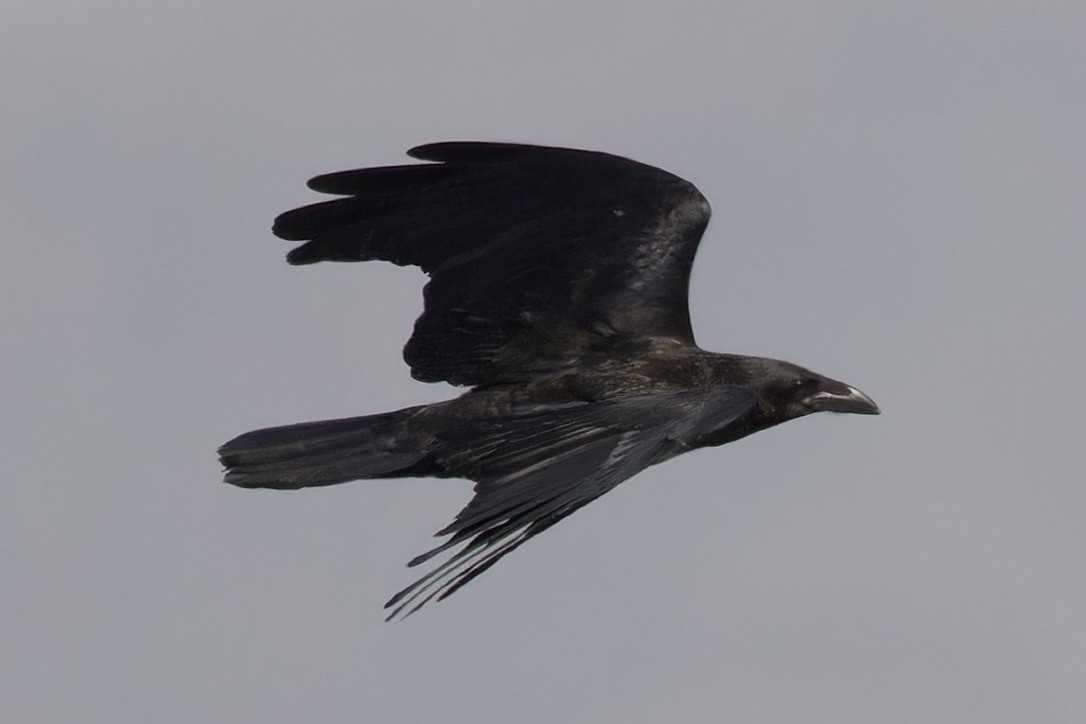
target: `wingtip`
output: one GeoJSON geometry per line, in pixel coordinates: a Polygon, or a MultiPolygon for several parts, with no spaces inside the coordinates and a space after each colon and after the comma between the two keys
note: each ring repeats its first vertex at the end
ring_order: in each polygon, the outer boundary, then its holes
{"type": "Polygon", "coordinates": [[[476,162],[494,160],[494,156],[507,156],[510,149],[518,147],[513,145],[493,142],[469,141],[442,141],[418,145],[408,150],[407,155],[415,159],[439,162],[476,162]]]}
{"type": "Polygon", "coordinates": [[[458,150],[463,150],[464,146],[475,145],[471,142],[463,141],[442,141],[416,145],[407,151],[408,156],[415,159],[442,162],[448,161],[450,156],[456,158],[458,150]]]}
{"type": "Polygon", "coordinates": [[[321,193],[338,193],[335,191],[330,191],[326,189],[330,184],[331,180],[341,175],[342,172],[333,172],[331,173],[320,174],[309,178],[306,182],[306,187],[313,191],[321,193]]]}
{"type": "Polygon", "coordinates": [[[291,265],[299,266],[313,264],[323,260],[319,255],[314,254],[310,244],[307,243],[293,249],[286,254],[286,261],[291,265]]]}
{"type": "Polygon", "coordinates": [[[408,150],[406,154],[415,159],[447,163],[451,162],[462,163],[490,163],[510,160],[532,154],[577,151],[573,149],[527,144],[486,141],[444,141],[418,145],[408,150]]]}

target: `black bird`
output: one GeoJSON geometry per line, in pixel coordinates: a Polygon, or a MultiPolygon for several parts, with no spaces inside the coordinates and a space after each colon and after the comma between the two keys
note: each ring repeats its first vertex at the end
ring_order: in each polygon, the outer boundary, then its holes
{"type": "Polygon", "coordinates": [[[293,489],[362,479],[424,476],[465,478],[476,481],[474,498],[439,535],[451,536],[443,544],[409,562],[412,567],[460,545],[441,565],[390,599],[391,617],[409,614],[434,597],[445,598],[527,540],[645,468],[696,448],[719,445],[815,411],[878,414],[876,403],[858,389],[781,360],[706,352],[695,344],[688,312],[688,281],[697,246],[710,218],[710,204],[691,183],[657,168],[600,152],[498,143],[452,142],[416,146],[408,155],[434,163],[361,169],[316,176],[308,184],[312,190],[346,197],[294,209],[277,217],[272,231],[282,239],[306,242],[288,254],[290,264],[377,259],[420,267],[431,277],[424,290],[425,308],[403,353],[415,378],[472,387],[456,399],[380,414],[257,430],[232,439],[219,450],[226,482],[243,487],[293,489]]]}

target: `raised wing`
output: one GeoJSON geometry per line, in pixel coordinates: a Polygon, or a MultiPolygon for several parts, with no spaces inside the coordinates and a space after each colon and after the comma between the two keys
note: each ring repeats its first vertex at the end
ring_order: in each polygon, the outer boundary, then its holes
{"type": "Polygon", "coordinates": [[[422,268],[432,277],[425,290],[425,308],[403,353],[416,379],[466,385],[518,382],[572,365],[589,354],[613,352],[634,343],[662,337],[693,346],[687,299],[690,268],[711,212],[707,201],[692,184],[662,170],[608,154],[578,150],[507,144],[455,142],[419,146],[408,154],[435,163],[364,169],[318,176],[308,183],[313,190],[348,196],[286,212],[277,218],[272,231],[283,239],[307,241],[287,255],[291,264],[379,259],[422,268]]]}
{"type": "Polygon", "coordinates": [[[441,462],[451,473],[477,481],[474,498],[439,535],[451,535],[445,543],[409,562],[416,566],[456,546],[463,546],[443,563],[391,599],[385,606],[392,609],[389,618],[412,613],[431,599],[447,597],[528,540],[648,466],[677,455],[708,430],[726,428],[756,408],[756,398],[750,387],[734,386],[712,390],[697,389],[620,398],[594,403],[572,403],[559,407],[465,423],[460,429],[450,427],[445,434],[472,441],[441,462]]]}

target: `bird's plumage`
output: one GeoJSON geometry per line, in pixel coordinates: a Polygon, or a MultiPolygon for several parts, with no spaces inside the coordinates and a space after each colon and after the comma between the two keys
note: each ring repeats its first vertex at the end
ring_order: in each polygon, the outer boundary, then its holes
{"type": "Polygon", "coordinates": [[[424,291],[426,306],[403,353],[417,379],[467,385],[521,382],[572,363],[591,353],[609,354],[640,337],[662,337],[693,344],[687,301],[690,267],[710,214],[708,203],[692,184],[658,169],[604,153],[503,144],[441,143],[412,148],[412,157],[442,162],[342,172],[315,177],[309,185],[316,190],[350,196],[285,212],[275,221],[274,232],[284,239],[308,241],[287,256],[291,263],[382,260],[419,266],[431,276],[424,291]]]}
{"type": "Polygon", "coordinates": [[[356,170],[318,176],[309,182],[312,189],[345,197],[282,213],[272,229],[281,238],[306,242],[288,254],[290,263],[381,260],[419,266],[431,276],[425,290],[425,308],[403,353],[416,378],[474,387],[454,400],[375,415],[247,432],[219,449],[228,482],[244,487],[299,488],[365,478],[419,476],[468,478],[476,482],[474,498],[440,534],[449,539],[411,562],[413,566],[460,546],[440,565],[389,601],[393,616],[409,614],[430,599],[451,594],[525,541],[646,467],[693,448],[725,443],[792,418],[821,410],[874,413],[878,407],[860,391],[792,364],[763,358],[709,353],[695,346],[686,303],[690,269],[709,216],[709,204],[692,184],[659,169],[604,153],[523,145],[461,142],[421,145],[409,153],[432,163],[356,170]]]}

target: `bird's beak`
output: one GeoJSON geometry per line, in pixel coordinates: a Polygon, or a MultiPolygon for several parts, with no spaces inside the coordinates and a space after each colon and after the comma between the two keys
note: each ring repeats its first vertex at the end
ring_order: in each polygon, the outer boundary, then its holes
{"type": "Polygon", "coordinates": [[[813,411],[824,411],[859,414],[879,414],[880,410],[876,403],[867,395],[861,391],[846,384],[834,381],[829,381],[816,393],[804,399],[802,403],[813,411]]]}

